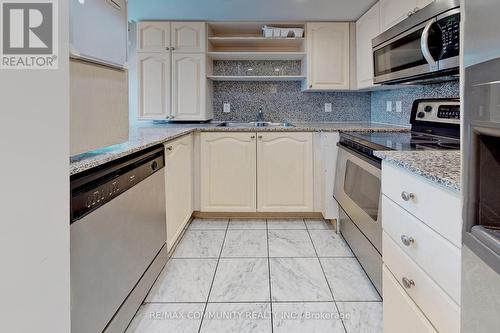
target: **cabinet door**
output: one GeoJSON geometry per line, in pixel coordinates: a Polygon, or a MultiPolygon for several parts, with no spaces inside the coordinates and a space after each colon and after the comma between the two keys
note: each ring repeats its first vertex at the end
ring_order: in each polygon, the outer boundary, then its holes
{"type": "Polygon", "coordinates": [[[312,133],[272,133],[258,133],[257,155],[258,203],[257,208],[259,212],[313,212],[313,185],[314,179],[313,170],[312,133]]]}
{"type": "Polygon", "coordinates": [[[172,41],[172,48],[173,52],[184,53],[204,53],[206,48],[206,24],[203,22],[172,22],[172,31],[171,35],[172,41]]]}
{"type": "Polygon", "coordinates": [[[256,212],[256,133],[238,133],[222,132],[220,133],[201,133],[201,185],[201,211],[208,212],[256,212]]]}
{"type": "Polygon", "coordinates": [[[175,243],[192,214],[193,210],[193,139],[192,135],[187,135],[165,145],[166,149],[165,153],[166,175],[166,212],[167,234],[167,248],[169,251],[175,243]]]}
{"type": "Polygon", "coordinates": [[[374,86],[373,81],[374,71],[373,66],[372,43],[372,39],[376,37],[380,32],[380,8],[378,2],[356,22],[356,40],[357,48],[356,46],[357,58],[357,88],[360,89],[374,86]]]}
{"type": "Polygon", "coordinates": [[[137,52],[168,52],[170,47],[170,22],[150,22],[146,21],[144,22],[139,22],[137,28],[137,52]]]}
{"type": "Polygon", "coordinates": [[[172,119],[177,120],[205,120],[206,108],[207,81],[206,78],[206,56],[202,54],[173,54],[172,59],[172,119]]]}
{"type": "Polygon", "coordinates": [[[385,31],[409,16],[409,12],[411,14],[418,5],[417,0],[380,0],[380,6],[381,32],[385,31]]]}
{"type": "Polygon", "coordinates": [[[401,287],[387,267],[384,264],[383,269],[383,317],[384,333],[401,333],[399,332],[412,333],[437,332],[420,310],[401,287]]]}
{"type": "Polygon", "coordinates": [[[166,119],[170,114],[170,98],[171,84],[170,53],[161,54],[157,53],[138,53],[138,64],[137,68],[138,80],[138,103],[139,119],[150,120],[157,120],[166,119]]]}
{"type": "Polygon", "coordinates": [[[308,79],[308,89],[315,90],[336,90],[349,89],[349,23],[307,23],[307,29],[308,79]]]}

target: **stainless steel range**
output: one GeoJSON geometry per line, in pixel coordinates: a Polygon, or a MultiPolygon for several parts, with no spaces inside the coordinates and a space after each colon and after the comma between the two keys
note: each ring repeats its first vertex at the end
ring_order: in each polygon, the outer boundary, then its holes
{"type": "Polygon", "coordinates": [[[374,155],[374,151],[393,150],[453,150],[460,149],[460,104],[458,99],[423,99],[414,101],[411,116],[411,131],[405,132],[377,132],[373,133],[359,132],[342,132],[340,136],[334,196],[340,207],[339,223],[341,232],[380,294],[382,294],[382,230],[380,214],[381,172],[381,160],[374,155]]]}

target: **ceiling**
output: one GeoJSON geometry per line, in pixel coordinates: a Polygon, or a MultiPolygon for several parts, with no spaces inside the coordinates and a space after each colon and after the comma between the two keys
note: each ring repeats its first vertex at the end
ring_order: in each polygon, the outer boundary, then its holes
{"type": "Polygon", "coordinates": [[[335,21],[355,21],[373,5],[378,0],[128,0],[129,18],[133,20],[159,19],[182,20],[199,20],[214,21],[218,20],[229,21],[253,20],[264,21],[283,21],[287,20],[308,21],[318,21],[322,20],[335,21]]]}

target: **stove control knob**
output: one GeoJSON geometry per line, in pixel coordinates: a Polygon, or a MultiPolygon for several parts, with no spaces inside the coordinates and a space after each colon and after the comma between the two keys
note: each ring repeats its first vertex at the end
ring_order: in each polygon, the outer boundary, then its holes
{"type": "Polygon", "coordinates": [[[433,110],[432,106],[428,105],[426,107],[425,105],[424,111],[427,112],[431,112],[433,110]]]}
{"type": "Polygon", "coordinates": [[[418,111],[417,117],[420,118],[424,118],[425,117],[425,113],[420,111],[419,113],[418,111]]]}

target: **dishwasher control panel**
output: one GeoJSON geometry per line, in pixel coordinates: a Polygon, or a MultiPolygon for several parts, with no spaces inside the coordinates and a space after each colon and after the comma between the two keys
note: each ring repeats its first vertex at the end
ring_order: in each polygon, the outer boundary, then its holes
{"type": "Polygon", "coordinates": [[[71,223],[75,222],[128,190],[164,167],[164,156],[163,146],[150,152],[132,156],[124,160],[117,161],[97,168],[96,172],[88,171],[82,178],[71,179],[71,223]]]}

